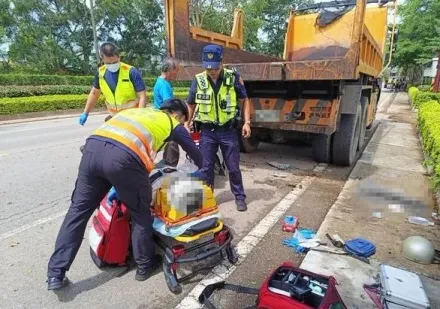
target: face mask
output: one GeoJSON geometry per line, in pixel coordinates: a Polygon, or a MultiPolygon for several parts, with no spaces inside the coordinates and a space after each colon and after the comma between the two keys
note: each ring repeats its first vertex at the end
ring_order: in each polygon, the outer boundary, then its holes
{"type": "Polygon", "coordinates": [[[118,71],[120,67],[120,62],[112,64],[106,64],[107,69],[111,72],[114,73],[118,71]]]}

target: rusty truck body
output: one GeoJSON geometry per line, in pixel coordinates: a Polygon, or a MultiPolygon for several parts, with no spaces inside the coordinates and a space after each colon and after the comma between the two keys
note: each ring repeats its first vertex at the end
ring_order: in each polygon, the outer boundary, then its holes
{"type": "Polygon", "coordinates": [[[252,136],[248,139],[241,139],[242,151],[251,152],[258,148],[259,141],[282,142],[298,136],[307,137],[311,142],[313,156],[316,161],[341,165],[353,165],[356,154],[363,146],[366,129],[372,126],[375,116],[380,93],[379,75],[383,66],[387,32],[387,8],[377,3],[367,3],[367,0],[337,1],[337,6],[344,4],[345,11],[335,19],[325,24],[321,23],[325,15],[309,11],[330,4],[322,3],[308,8],[306,12],[292,9],[288,20],[283,58],[251,53],[243,50],[243,28],[246,20],[241,9],[235,9],[232,33],[228,36],[191,26],[189,22],[189,0],[165,0],[168,47],[169,54],[179,60],[181,67],[178,74],[178,80],[192,80],[196,74],[202,71],[201,62],[202,49],[206,44],[213,43],[224,46],[224,66],[238,71],[244,81],[251,104],[251,118],[252,136]]]}

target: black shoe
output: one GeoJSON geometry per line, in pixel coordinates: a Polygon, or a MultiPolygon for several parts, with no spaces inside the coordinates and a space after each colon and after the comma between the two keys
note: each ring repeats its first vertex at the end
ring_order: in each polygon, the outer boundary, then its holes
{"type": "Polygon", "coordinates": [[[236,200],[236,202],[237,210],[242,212],[247,210],[247,205],[245,201],[243,200],[236,200]]]}
{"type": "Polygon", "coordinates": [[[47,281],[48,285],[47,289],[50,290],[58,290],[65,287],[69,282],[67,278],[67,277],[62,278],[54,277],[49,277],[47,281]]]}
{"type": "Polygon", "coordinates": [[[136,272],[135,279],[138,281],[143,281],[147,280],[150,275],[158,268],[161,266],[162,260],[162,256],[157,254],[152,258],[152,264],[146,267],[138,266],[136,272]]]}

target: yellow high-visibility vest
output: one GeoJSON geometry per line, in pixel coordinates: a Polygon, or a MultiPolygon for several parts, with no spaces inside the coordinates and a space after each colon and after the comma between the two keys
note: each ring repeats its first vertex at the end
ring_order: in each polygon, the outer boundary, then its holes
{"type": "Polygon", "coordinates": [[[99,128],[93,132],[93,135],[101,136],[115,140],[124,145],[136,153],[144,165],[149,173],[154,167],[154,161],[158,152],[166,145],[166,140],[170,135],[172,131],[179,123],[176,119],[162,111],[151,110],[146,108],[134,108],[121,111],[105,123],[99,128]]]}
{"type": "Polygon", "coordinates": [[[223,125],[235,117],[238,103],[237,97],[234,86],[235,78],[233,71],[228,69],[224,69],[223,75],[224,74],[223,82],[217,96],[215,96],[214,90],[208,80],[207,73],[203,72],[196,75],[197,85],[197,90],[195,100],[196,105],[197,103],[197,110],[195,120],[204,123],[212,123],[218,125],[223,125]]]}
{"type": "Polygon", "coordinates": [[[118,112],[126,109],[138,107],[139,103],[134,86],[130,79],[130,70],[132,66],[121,62],[121,65],[119,71],[118,79],[114,95],[108,84],[104,77],[107,70],[105,64],[99,68],[99,83],[102,94],[105,96],[105,101],[108,112],[113,116],[118,112]]]}

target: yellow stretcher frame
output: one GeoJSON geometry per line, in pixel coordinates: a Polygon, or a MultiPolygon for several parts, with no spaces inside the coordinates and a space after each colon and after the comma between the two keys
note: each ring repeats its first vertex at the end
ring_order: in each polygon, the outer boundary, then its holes
{"type": "Polygon", "coordinates": [[[180,236],[174,237],[175,240],[180,242],[189,243],[197,240],[204,236],[209,234],[213,234],[218,232],[222,230],[224,225],[222,221],[221,220],[217,221],[219,222],[218,226],[215,227],[209,230],[203,232],[196,235],[190,236],[180,236]]]}

